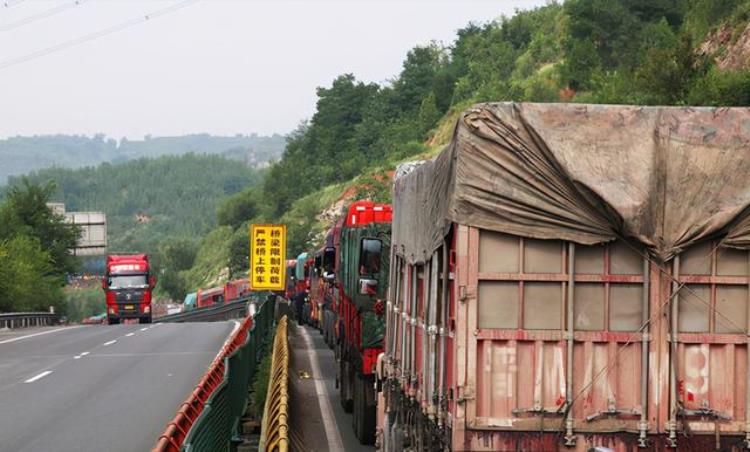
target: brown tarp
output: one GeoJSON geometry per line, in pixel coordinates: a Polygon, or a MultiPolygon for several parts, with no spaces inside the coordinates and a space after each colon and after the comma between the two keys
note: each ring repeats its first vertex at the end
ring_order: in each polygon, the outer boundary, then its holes
{"type": "Polygon", "coordinates": [[[750,108],[727,108],[649,107],[559,104],[496,103],[478,105],[463,114],[456,125],[452,142],[433,160],[425,163],[394,182],[394,244],[398,253],[412,262],[421,262],[437,249],[452,222],[533,238],[569,240],[581,244],[595,244],[623,237],[644,244],[655,257],[666,260],[695,242],[709,237],[725,235],[722,245],[743,248],[750,247],[750,125],[750,108]]]}

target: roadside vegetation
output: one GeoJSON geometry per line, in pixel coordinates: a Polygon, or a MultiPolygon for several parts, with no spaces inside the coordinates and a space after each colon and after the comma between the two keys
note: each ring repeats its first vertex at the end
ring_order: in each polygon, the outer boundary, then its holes
{"type": "Polygon", "coordinates": [[[63,217],[54,214],[46,205],[55,189],[54,184],[38,185],[24,179],[20,184],[8,190],[5,199],[0,205],[0,312],[15,312],[46,311],[52,306],[59,312],[64,312],[66,307],[63,301],[62,290],[67,275],[76,272],[77,262],[68,252],[76,243],[79,233],[78,229],[66,223],[63,217]]]}

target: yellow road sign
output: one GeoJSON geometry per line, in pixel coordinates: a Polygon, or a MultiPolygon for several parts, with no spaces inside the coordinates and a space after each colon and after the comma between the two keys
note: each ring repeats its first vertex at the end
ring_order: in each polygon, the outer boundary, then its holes
{"type": "Polygon", "coordinates": [[[286,233],[286,226],[271,224],[252,224],[250,232],[250,284],[253,290],[284,290],[285,283],[286,233]]]}

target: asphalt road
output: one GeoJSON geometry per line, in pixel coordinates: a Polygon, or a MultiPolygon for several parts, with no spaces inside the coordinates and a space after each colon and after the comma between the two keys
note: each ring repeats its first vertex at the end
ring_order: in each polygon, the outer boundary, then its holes
{"type": "Polygon", "coordinates": [[[181,402],[186,399],[237,324],[233,322],[97,326],[31,329],[0,334],[0,452],[77,451],[134,451],[141,452],[150,450],[181,402]]]}
{"type": "Polygon", "coordinates": [[[361,445],[355,436],[352,425],[352,415],[344,412],[339,400],[338,390],[335,383],[336,365],[334,353],[326,344],[318,331],[308,326],[301,327],[291,320],[290,336],[292,392],[292,427],[295,435],[304,446],[304,450],[318,452],[326,451],[339,452],[375,452],[375,447],[361,445]]]}

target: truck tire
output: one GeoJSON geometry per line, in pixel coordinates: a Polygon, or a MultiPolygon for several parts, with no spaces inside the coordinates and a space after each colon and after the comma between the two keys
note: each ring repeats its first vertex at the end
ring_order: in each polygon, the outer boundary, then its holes
{"type": "Polygon", "coordinates": [[[373,401],[373,394],[368,395],[368,391],[373,391],[371,378],[358,373],[355,378],[354,389],[354,410],[353,419],[355,435],[361,444],[368,445],[372,445],[375,441],[376,419],[376,406],[372,404],[368,404],[368,399],[373,401]]]}
{"type": "Polygon", "coordinates": [[[118,318],[116,318],[108,317],[107,320],[108,325],[116,325],[120,323],[120,319],[118,318]]]}
{"type": "Polygon", "coordinates": [[[343,409],[346,413],[352,413],[353,401],[348,395],[351,394],[351,390],[350,386],[351,382],[348,362],[339,353],[339,388],[340,402],[343,409]]]}
{"type": "Polygon", "coordinates": [[[142,324],[148,324],[152,323],[152,318],[150,314],[148,316],[140,317],[139,319],[139,323],[142,324]]]}

